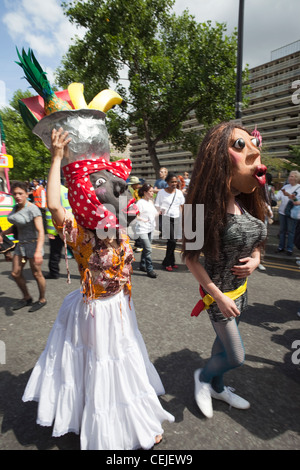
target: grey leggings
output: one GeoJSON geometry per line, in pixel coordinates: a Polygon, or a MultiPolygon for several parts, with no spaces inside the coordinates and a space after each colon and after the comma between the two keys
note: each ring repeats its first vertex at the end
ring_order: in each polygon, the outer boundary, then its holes
{"type": "Polygon", "coordinates": [[[212,321],[212,324],[217,335],[212,348],[212,352],[210,358],[201,372],[200,376],[200,380],[207,383],[211,383],[212,386],[217,393],[222,392],[224,388],[223,377],[224,373],[239,366],[244,362],[245,354],[243,343],[238,328],[238,323],[235,318],[224,322],[218,322],[212,321]]]}

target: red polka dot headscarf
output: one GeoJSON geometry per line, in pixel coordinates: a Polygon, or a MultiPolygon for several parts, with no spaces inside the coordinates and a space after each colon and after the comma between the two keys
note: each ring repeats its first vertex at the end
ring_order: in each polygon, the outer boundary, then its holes
{"type": "Polygon", "coordinates": [[[118,228],[119,223],[116,217],[113,213],[108,211],[106,207],[100,202],[95,193],[94,188],[90,180],[89,175],[102,170],[106,170],[121,178],[126,181],[131,171],[132,165],[129,159],[120,160],[115,162],[111,162],[102,158],[97,158],[93,159],[83,160],[73,162],[63,167],[63,171],[68,188],[68,194],[69,202],[76,220],[78,224],[86,228],[91,229],[118,228]]]}

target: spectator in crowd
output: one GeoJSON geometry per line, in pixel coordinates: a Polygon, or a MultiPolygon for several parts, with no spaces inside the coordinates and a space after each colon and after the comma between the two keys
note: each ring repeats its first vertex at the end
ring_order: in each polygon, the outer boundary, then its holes
{"type": "Polygon", "coordinates": [[[38,179],[33,179],[33,186],[34,186],[32,190],[33,202],[40,210],[42,214],[43,224],[45,232],[45,234],[47,230],[46,215],[46,191],[43,185],[39,183],[38,179]]]}
{"type": "Polygon", "coordinates": [[[281,253],[284,252],[285,248],[287,249],[287,254],[291,256],[293,252],[295,231],[297,222],[297,219],[293,219],[290,214],[291,208],[294,206],[293,201],[300,200],[300,172],[296,171],[291,171],[288,178],[288,183],[283,186],[275,195],[276,200],[281,202],[279,206],[279,217],[280,227],[279,244],[277,252],[281,253]]]}
{"type": "Polygon", "coordinates": [[[139,198],[138,191],[141,186],[139,178],[135,176],[131,176],[129,180],[129,186],[128,188],[134,198],[135,198],[137,202],[139,198]]]}
{"type": "MultiPolygon", "coordinates": [[[[139,189],[141,186],[139,178],[135,176],[131,176],[129,180],[129,186],[128,188],[130,192],[137,202],[140,198],[139,193],[139,189]]],[[[141,242],[140,241],[139,237],[137,237],[135,232],[135,244],[133,250],[136,252],[140,252],[143,250],[143,246],[141,242]]]]}
{"type": "Polygon", "coordinates": [[[158,193],[160,189],[167,188],[168,186],[167,181],[166,183],[166,178],[168,174],[168,172],[167,168],[163,167],[161,167],[159,173],[159,178],[155,181],[154,186],[154,194],[156,194],[158,193]]]}
{"type": "Polygon", "coordinates": [[[189,174],[188,172],[184,172],[184,176],[183,174],[185,183],[185,188],[187,191],[190,181],[189,174]]]}
{"type": "Polygon", "coordinates": [[[151,242],[156,223],[156,218],[158,214],[153,202],[153,187],[149,184],[145,183],[139,190],[139,194],[140,198],[137,203],[139,211],[137,218],[136,229],[136,233],[139,237],[143,249],[142,251],[140,263],[140,270],[146,272],[148,277],[152,278],[156,278],[157,274],[154,272],[151,255],[152,251],[151,242]]]}
{"type": "MultiPolygon", "coordinates": [[[[47,208],[46,212],[47,231],[50,247],[49,261],[48,264],[49,272],[45,276],[46,279],[58,279],[59,277],[60,270],[59,266],[61,258],[62,251],[64,244],[62,239],[55,228],[53,223],[52,218],[51,212],[47,208]]],[[[61,205],[67,210],[71,211],[68,199],[68,190],[62,183],[60,188],[61,196],[61,205]]],[[[67,257],[70,257],[71,253],[68,249],[67,257]]]]}
{"type": "Polygon", "coordinates": [[[184,195],[185,195],[187,191],[186,190],[184,177],[180,175],[178,175],[177,179],[178,177],[177,189],[181,190],[184,195]]]}
{"type": "Polygon", "coordinates": [[[167,237],[167,243],[166,254],[162,264],[169,273],[178,267],[175,262],[175,254],[176,242],[178,238],[182,238],[178,234],[181,225],[180,220],[182,208],[185,201],[183,193],[177,187],[178,180],[176,174],[172,173],[168,173],[166,180],[168,187],[163,189],[158,192],[155,202],[155,206],[162,216],[162,237],[167,237]]]}

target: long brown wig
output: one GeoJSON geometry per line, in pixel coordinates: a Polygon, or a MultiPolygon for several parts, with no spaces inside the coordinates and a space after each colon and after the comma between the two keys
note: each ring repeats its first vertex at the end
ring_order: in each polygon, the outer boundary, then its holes
{"type": "MultiPolygon", "coordinates": [[[[183,258],[196,259],[202,253],[211,257],[217,260],[219,254],[221,238],[227,221],[227,206],[230,194],[230,183],[232,175],[233,167],[229,153],[229,147],[232,134],[234,129],[238,128],[247,132],[251,135],[250,131],[232,122],[223,122],[210,129],[202,141],[195,163],[186,197],[185,204],[190,204],[192,207],[193,229],[195,231],[196,217],[196,204],[204,204],[204,243],[202,248],[197,250],[186,250],[186,244],[194,241],[185,239],[185,231],[183,226],[183,237],[182,254],[183,258]]],[[[238,198],[242,206],[252,215],[260,220],[264,220],[265,214],[265,204],[262,190],[258,187],[252,194],[240,194],[238,198]]]]}

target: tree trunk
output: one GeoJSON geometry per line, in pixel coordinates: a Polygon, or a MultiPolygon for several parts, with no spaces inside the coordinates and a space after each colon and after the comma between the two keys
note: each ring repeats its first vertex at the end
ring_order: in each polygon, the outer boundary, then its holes
{"type": "Polygon", "coordinates": [[[155,144],[148,135],[146,137],[148,152],[157,178],[159,178],[160,163],[157,156],[156,148],[155,144]]]}
{"type": "Polygon", "coordinates": [[[161,166],[157,156],[157,154],[155,146],[150,147],[152,148],[148,148],[150,158],[153,165],[154,171],[155,169],[156,178],[159,178],[159,174],[160,168],[161,166]]]}

